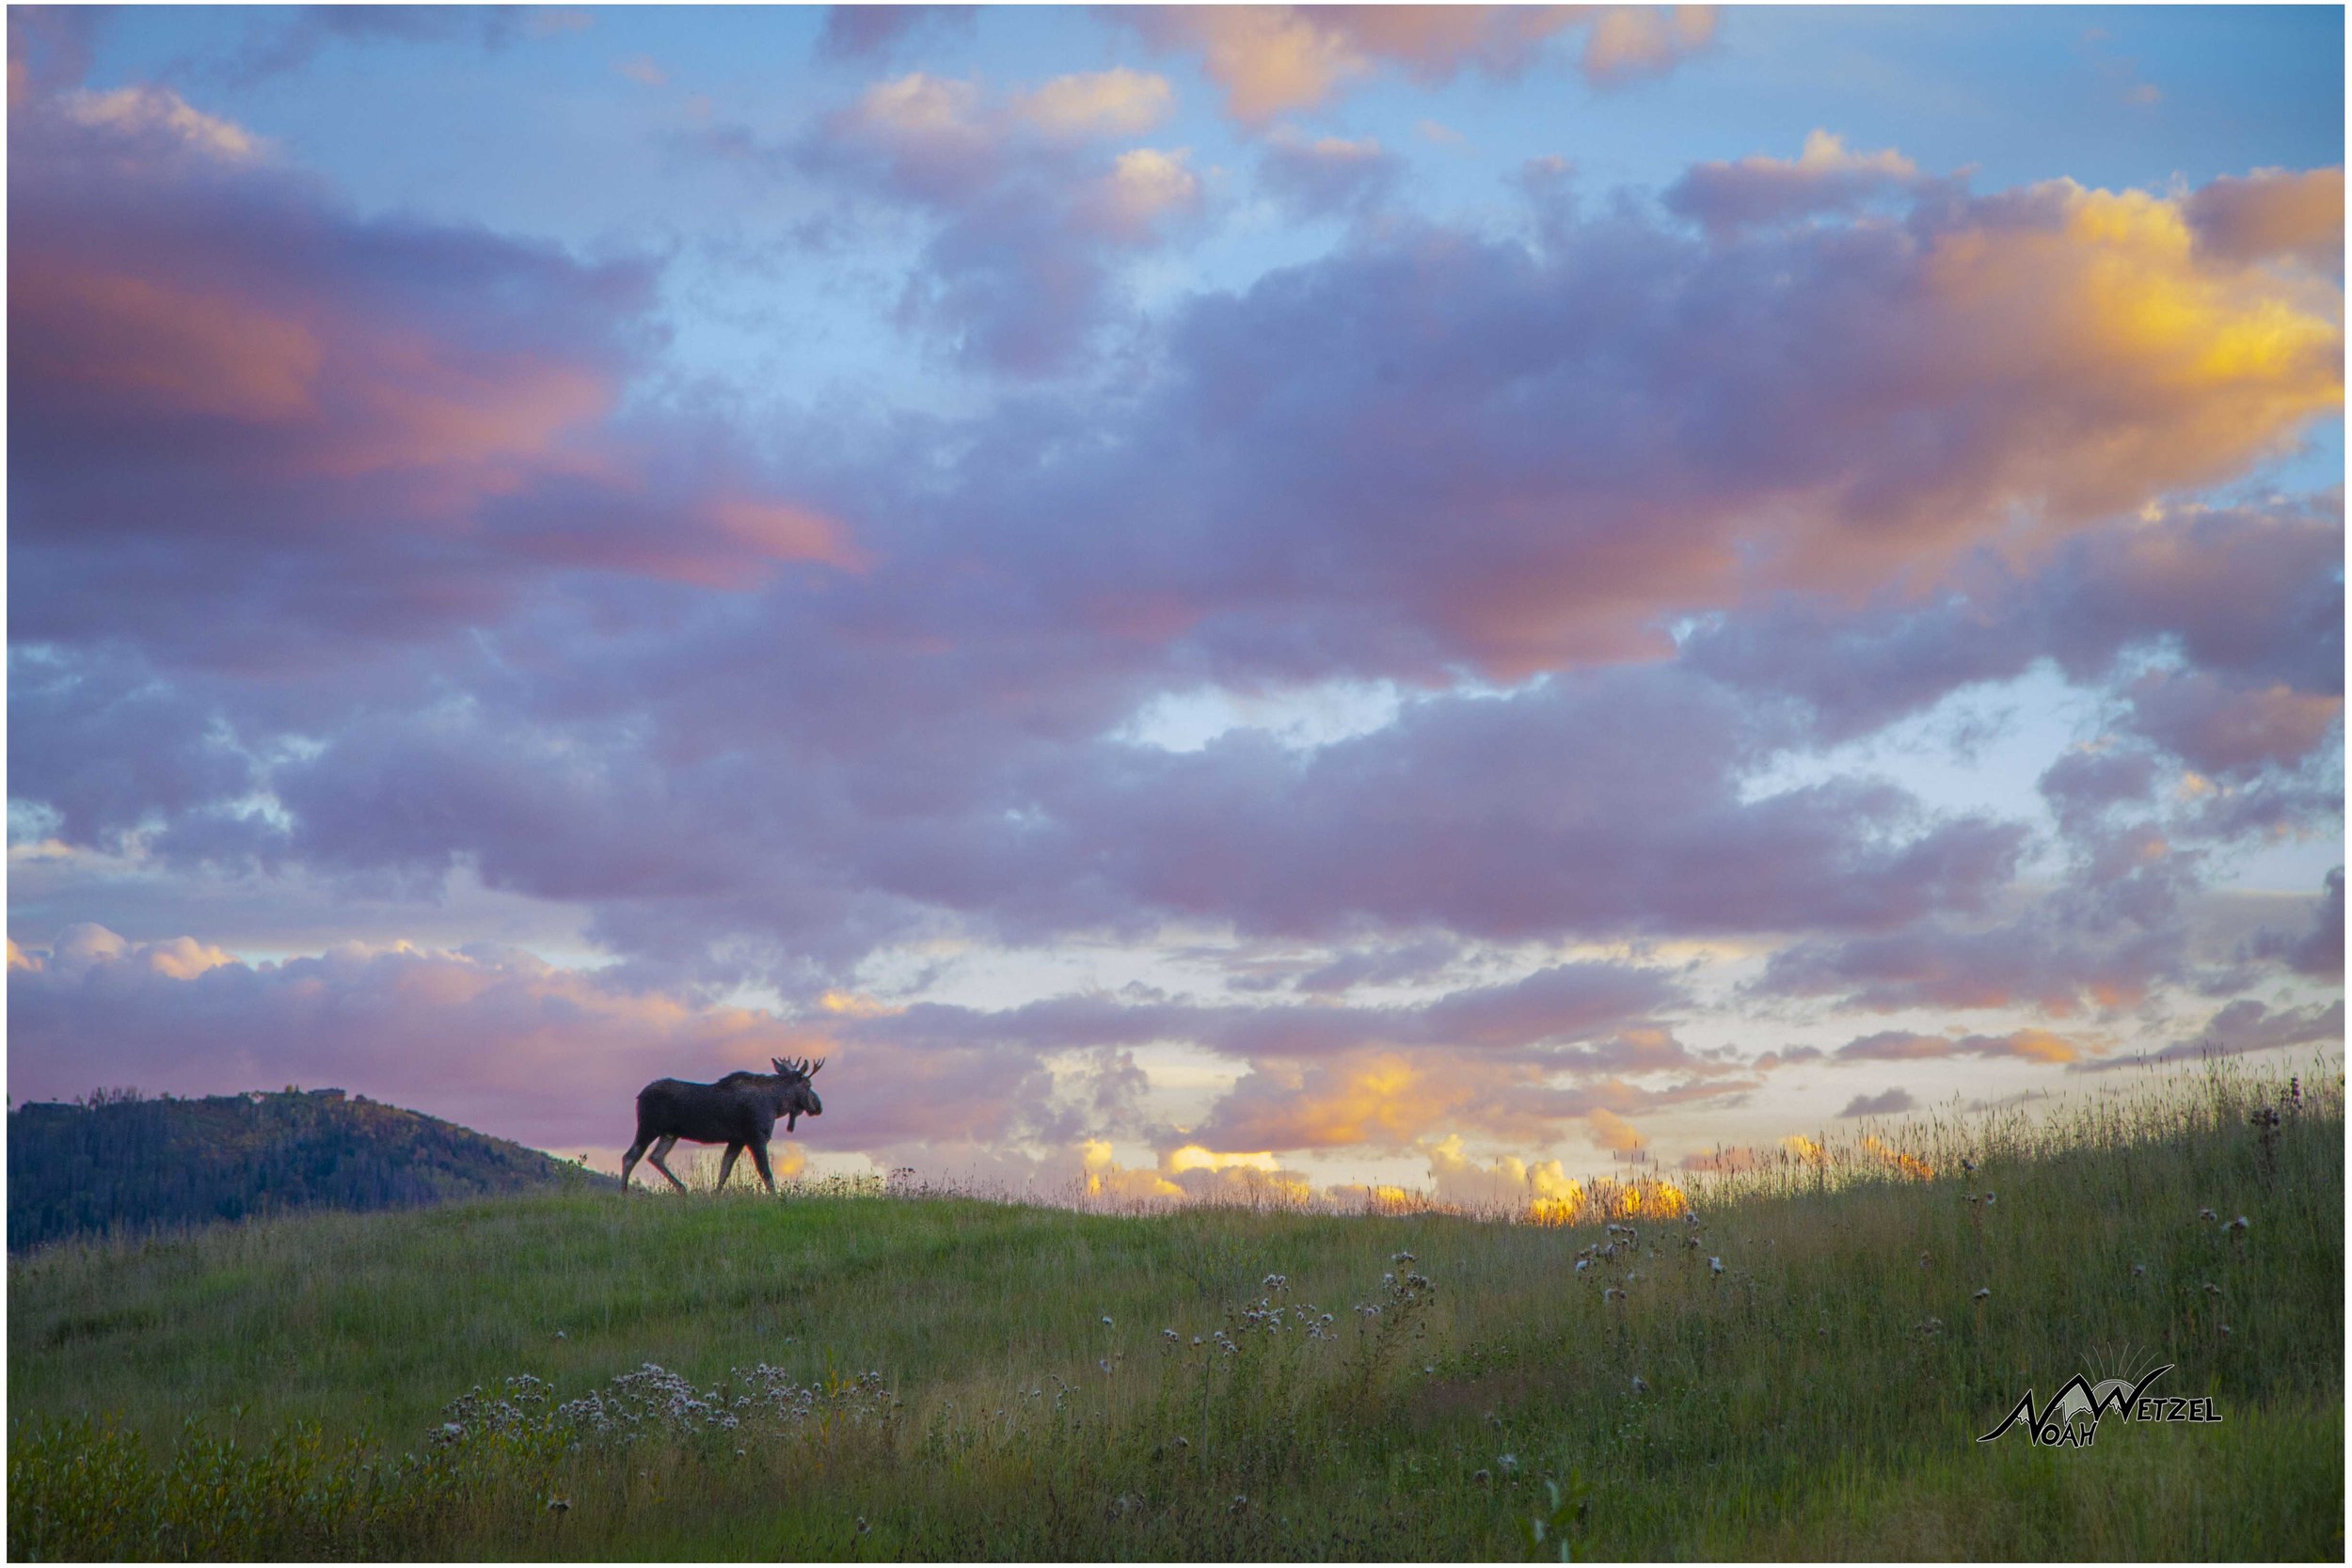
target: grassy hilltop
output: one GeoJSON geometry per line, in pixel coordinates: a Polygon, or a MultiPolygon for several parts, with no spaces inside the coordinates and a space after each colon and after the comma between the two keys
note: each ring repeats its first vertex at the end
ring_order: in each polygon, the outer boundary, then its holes
{"type": "Polygon", "coordinates": [[[2223,1076],[2140,1088],[2040,1127],[2016,1118],[1926,1126],[1693,1191],[1693,1215],[1543,1227],[1438,1214],[1367,1218],[1228,1209],[1120,1216],[874,1193],[630,1198],[586,1191],[369,1215],[310,1214],[154,1242],[55,1248],[9,1264],[9,1557],[1406,1559],[1771,1557],[2340,1559],[2343,1549],[2344,1082],[2330,1064],[2321,1084],[2223,1076]],[[2161,1392],[2212,1399],[2220,1425],[2103,1422],[2090,1448],[2036,1448],[2022,1431],[1979,1445],[2027,1387],[2047,1398],[2074,1371],[2136,1373],[2169,1361],[2161,1392]]]}

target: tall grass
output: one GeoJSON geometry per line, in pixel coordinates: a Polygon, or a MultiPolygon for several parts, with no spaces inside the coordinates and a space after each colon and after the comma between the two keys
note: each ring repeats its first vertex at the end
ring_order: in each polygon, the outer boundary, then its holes
{"type": "Polygon", "coordinates": [[[2344,1081],[2331,1061],[2298,1082],[2233,1073],[2142,1081],[2059,1116],[1923,1119],[1698,1183],[1683,1215],[1532,1226],[1435,1212],[1344,1218],[1272,1205],[1101,1214],[841,1184],[787,1197],[549,1196],[392,1215],[305,1217],[134,1245],[56,1249],[10,1265],[10,1557],[1267,1558],[1731,1557],[2341,1558],[2343,1515],[2344,1081]],[[1977,1442],[2026,1389],[2170,1362],[2165,1391],[2213,1399],[2220,1425],[2105,1422],[2090,1449],[1977,1442]]]}

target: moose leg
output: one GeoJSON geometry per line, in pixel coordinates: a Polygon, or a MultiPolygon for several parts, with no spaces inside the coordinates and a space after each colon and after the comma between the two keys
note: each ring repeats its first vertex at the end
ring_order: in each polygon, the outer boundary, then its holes
{"type": "Polygon", "coordinates": [[[621,1169],[621,1176],[625,1193],[630,1190],[630,1175],[636,1164],[644,1154],[651,1140],[642,1134],[626,1152],[621,1169]]]}
{"type": "Polygon", "coordinates": [[[771,1194],[775,1190],[768,1154],[768,1145],[765,1139],[752,1142],[749,1147],[758,1173],[768,1191],[771,1194]]]}
{"type": "Polygon", "coordinates": [[[746,1146],[739,1141],[727,1146],[715,1191],[723,1190],[736,1162],[746,1146]]]}
{"type": "Polygon", "coordinates": [[[663,1136],[649,1153],[647,1159],[681,1194],[689,1191],[685,1183],[677,1178],[666,1164],[665,1157],[675,1147],[678,1139],[675,1136],[663,1136]]]}

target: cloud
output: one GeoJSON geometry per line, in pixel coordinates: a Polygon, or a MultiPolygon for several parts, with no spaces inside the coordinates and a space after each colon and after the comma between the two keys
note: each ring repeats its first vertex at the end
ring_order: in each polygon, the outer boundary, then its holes
{"type": "Polygon", "coordinates": [[[2308,1044],[2342,1044],[2344,1038],[2344,1001],[2275,1009],[2257,1000],[2241,997],[2217,1010],[2196,1035],[2177,1040],[2156,1052],[2075,1065],[2073,1070],[2101,1070],[2151,1063],[2214,1058],[2308,1044]]]}
{"type": "Polygon", "coordinates": [[[2310,929],[2303,934],[2267,929],[2259,933],[2250,945],[2254,956],[2278,960],[2293,971],[2318,980],[2341,983],[2344,974],[2344,869],[2340,865],[2329,872],[2310,929]]]}
{"type": "Polygon", "coordinates": [[[1398,182],[1399,162],[1375,139],[1349,140],[1332,136],[1310,137],[1285,126],[1278,127],[1266,142],[1259,166],[1260,185],[1297,219],[1353,214],[1383,200],[1398,182]]]}
{"type": "Polygon", "coordinates": [[[1154,130],[1175,111],[1174,92],[1165,77],[1119,67],[1104,71],[1064,75],[1013,96],[1011,113],[1044,133],[1058,136],[1137,136],[1154,130]]]}
{"type": "Polygon", "coordinates": [[[1859,1117],[1899,1115],[1915,1109],[1915,1102],[1908,1091],[1897,1085],[1874,1096],[1855,1095],[1837,1115],[1841,1117],[1859,1117]]]}
{"type": "MultiPolygon", "coordinates": [[[[1206,1006],[1154,997],[1062,996],[994,1011],[921,1002],[871,1017],[835,1017],[816,1024],[834,1037],[911,1058],[979,1050],[1031,1061],[1076,1050],[1118,1053],[1152,1043],[1184,1043],[1247,1063],[1247,1071],[1196,1126],[1150,1132],[1165,1148],[1269,1151],[1366,1146],[1399,1148],[1429,1133],[1464,1129],[1549,1141],[1562,1127],[1581,1124],[1600,1148],[1623,1148],[1640,1140],[1626,1116],[1668,1105],[1734,1097],[1755,1087],[1745,1064],[1725,1053],[1693,1053],[1661,1025],[1635,1021],[1679,993],[1664,974],[1599,963],[1558,965],[1512,982],[1458,990],[1426,1003],[1372,1007],[1298,1005],[1206,1006]]],[[[1110,1110],[1098,1088],[1062,1094],[1069,1112],[1033,1112],[1024,1124],[1055,1140],[1094,1134],[1114,1124],[1144,1132],[1139,1109],[1110,1110]]],[[[1139,1107],[1133,1080],[1123,1079],[1130,1107],[1139,1107]]]]}
{"type": "Polygon", "coordinates": [[[1970,553],[1932,593],[1883,590],[1857,605],[1836,594],[1789,593],[1732,611],[1686,640],[1682,655],[1696,667],[1752,689],[1788,693],[1809,704],[1827,737],[1866,734],[1972,684],[2011,679],[2046,657],[2079,683],[2106,678],[2123,654],[2165,655],[2245,688],[2284,687],[2296,693],[2342,696],[2343,525],[2340,501],[2330,495],[2237,509],[2182,508],[2090,529],[2020,562],[1985,549],[1970,553]]]}
{"type": "Polygon", "coordinates": [[[1613,86],[1642,77],[1664,74],[1711,45],[1718,24],[1718,10],[1712,6],[1680,5],[1670,7],[1625,6],[1598,8],[1581,61],[1585,76],[1598,85],[1613,86]]]}
{"type": "Polygon", "coordinates": [[[978,14],[977,7],[948,5],[843,5],[828,7],[817,51],[823,57],[846,60],[869,60],[893,55],[906,42],[927,31],[971,31],[978,14]]]}
{"type": "Polygon", "coordinates": [[[1297,975],[1294,987],[1304,994],[1342,993],[1357,986],[1417,982],[1433,978],[1460,957],[1462,950],[1457,942],[1440,936],[1397,946],[1343,952],[1297,975]]]}
{"type": "Polygon", "coordinates": [[[1757,155],[1735,162],[1695,165],[1663,194],[1667,208],[1700,222],[1713,236],[1728,236],[1742,229],[1849,209],[1877,195],[1909,189],[1918,179],[1915,165],[1891,149],[1868,153],[1850,151],[1838,136],[1818,129],[1807,135],[1800,155],[1794,162],[1757,155]]]}
{"type": "Polygon", "coordinates": [[[902,290],[898,319],[940,340],[970,365],[1026,378],[1061,374],[1084,361],[1092,337],[1118,310],[1115,286],[1122,258],[1159,246],[1176,221],[1200,208],[1203,190],[1185,149],[1129,148],[1103,158],[1091,143],[1129,138],[1159,123],[1173,109],[1173,91],[1161,77],[1121,69],[1054,79],[1036,88],[993,98],[974,82],[915,72],[874,84],[853,103],[821,118],[818,130],[792,150],[792,162],[852,199],[878,197],[912,208],[935,224],[902,290]]]}
{"type": "Polygon", "coordinates": [[[135,944],[99,926],[66,929],[48,949],[10,949],[10,1093],[17,1098],[70,1097],[97,1083],[133,1083],[149,1091],[198,1095],[294,1083],[342,1087],[548,1148],[617,1148],[626,1142],[635,1091],[657,1076],[708,1080],[777,1055],[826,1055],[827,1115],[802,1134],[825,1149],[888,1149],[911,1141],[987,1144],[1111,1130],[1133,1121],[1139,1078],[1132,1061],[1114,1055],[1060,1083],[1035,1049],[997,1042],[897,1044],[883,1033],[847,1038],[824,1021],[795,1022],[760,1009],[708,1005],[676,990],[638,986],[617,973],[558,969],[516,950],[478,945],[456,951],[345,943],[318,956],[253,964],[189,938],[135,944]]]}
{"type": "Polygon", "coordinates": [[[325,201],[313,182],[261,155],[252,137],[158,88],[20,103],[11,112],[20,162],[10,194],[26,230],[9,254],[10,385],[26,447],[15,474],[19,639],[93,640],[130,632],[183,663],[311,662],[324,643],[430,635],[489,615],[548,572],[614,569],[707,585],[744,585],[797,562],[854,570],[865,562],[845,525],[802,499],[771,493],[754,464],[717,442],[666,474],[635,443],[675,444],[675,431],[618,416],[623,386],[645,364],[654,275],[644,262],[580,263],[563,252],[464,229],[355,216],[325,201]]]}
{"type": "Polygon", "coordinates": [[[617,989],[590,974],[554,969],[523,955],[341,947],[317,957],[252,965],[188,939],[135,945],[97,926],[73,927],[26,968],[12,967],[8,990],[10,1093],[17,1098],[67,1097],[98,1082],[133,1083],[149,1091],[199,1095],[294,1084],[340,1086],[548,1148],[613,1147],[626,1139],[632,1096],[644,1082],[666,1074],[712,1079],[732,1069],[798,1051],[796,1034],[766,1015],[731,1008],[698,1008],[671,996],[617,989]]]}
{"type": "Polygon", "coordinates": [[[2208,672],[2153,671],[2133,683],[2127,693],[2132,727],[2203,773],[2221,778],[2244,777],[2269,767],[2293,764],[2336,733],[2343,712],[2342,695],[2297,691],[2282,683],[2255,687],[2227,682],[2208,672]]]}
{"type": "Polygon", "coordinates": [[[68,119],[126,143],[173,144],[219,160],[233,161],[255,157],[262,150],[262,142],[235,123],[198,111],[169,88],[135,84],[103,92],[76,89],[56,99],[56,109],[68,119]]]}
{"type": "Polygon", "coordinates": [[[1131,240],[1148,238],[1161,219],[1197,208],[1200,199],[1200,183],[1188,166],[1189,150],[1164,150],[1145,148],[1120,153],[1108,175],[1100,182],[1087,209],[1093,222],[1105,235],[1131,240]]]}
{"type": "Polygon", "coordinates": [[[1550,1067],[1579,1070],[1726,1072],[1735,1067],[1691,1054],[1664,1030],[1639,1026],[1649,1014],[1682,998],[1680,988],[1661,971],[1600,962],[1549,966],[1512,982],[1457,990],[1424,1003],[1353,1006],[1318,1004],[1211,1006],[1101,994],[1069,995],[993,1011],[926,1002],[834,1025],[851,1037],[926,1046],[987,1042],[1016,1043],[1040,1052],[1183,1041],[1232,1056],[1301,1058],[1336,1055],[1369,1048],[1411,1047],[1500,1055],[1536,1053],[1550,1067]]]}
{"type": "MultiPolygon", "coordinates": [[[[298,172],[152,115],[86,124],[51,95],[17,106],[11,305],[19,795],[68,844],[425,895],[453,877],[579,909],[629,986],[763,983],[812,997],[898,942],[1146,942],[1168,930],[1364,952],[1411,942],[1616,942],[1722,935],[1793,943],[1774,983],[1862,1005],[2117,1006],[2183,972],[2177,904],[2192,853],[2118,794],[2082,818],[2071,899],[2016,916],[2027,824],[1932,810],[1883,781],[1768,786],[1773,766],[2036,657],[2104,681],[2127,649],[2251,691],[2340,698],[2341,517],[2329,502],[2193,513],[2172,492],[2240,473],[2340,404],[2340,291],[2290,258],[2255,268],[2211,259],[2173,198],[2049,185],[1985,197],[1919,192],[1900,216],[1756,229],[1727,247],[1642,213],[1549,214],[1534,238],[1402,219],[1137,325],[1138,375],[1111,388],[1040,383],[968,412],[880,417],[661,400],[655,264],[597,262],[478,230],[355,216],[298,172]],[[1185,753],[1121,739],[1136,713],[1174,694],[1311,691],[1337,682],[1391,690],[1394,718],[1321,745],[1236,728],[1185,753]]],[[[1072,366],[1117,308],[1117,267],[1183,222],[1200,175],[1172,151],[1050,137],[976,84],[902,74],[827,123],[836,167],[934,224],[911,316],[992,363],[1072,366]]],[[[1531,1043],[1526,1018],[1566,1009],[1578,986],[1457,1003],[1452,1025],[1496,1060],[1457,1114],[1556,1127],[1640,1105],[1521,1099],[1513,1071],[1672,1072],[1719,1093],[1731,1076],[1667,1033],[1653,1005],[1531,1043]]],[[[1237,1059],[1318,1071],[1329,1122],[1402,1135],[1359,1081],[1440,1048],[1432,1021],[1355,1008],[1221,1021],[1237,1059]]],[[[942,1127],[1015,1126],[998,1085],[1031,1079],[1035,1046],[937,1019],[942,1127]]],[[[2213,799],[2240,821],[2318,821],[2340,790],[2266,740],[2213,799]]]]}
{"type": "Polygon", "coordinates": [[[1855,1038],[1833,1053],[1835,1061],[1911,1060],[1963,1056],[1989,1058],[2008,1057],[2041,1063],[2073,1063],[2096,1053],[2075,1042],[2042,1030],[2027,1028],[2002,1035],[1931,1036],[1906,1031],[1886,1031],[1855,1038]]]}
{"type": "Polygon", "coordinates": [[[2042,775],[2037,785],[2058,816],[2061,829],[2071,836],[2085,836],[2092,832],[2110,811],[2119,805],[2146,802],[2153,793],[2157,760],[2145,750],[2106,745],[2096,746],[2077,745],[2060,755],[2042,775]]]}
{"type": "Polygon", "coordinates": [[[1568,1176],[1559,1159],[1531,1164],[1515,1155],[1502,1155],[1485,1164],[1472,1161],[1465,1151],[1462,1136],[1455,1132],[1427,1149],[1433,1196],[1440,1202],[1458,1205],[1475,1212],[1525,1212],[1531,1204],[1549,1200],[1574,1206],[1582,1196],[1582,1183],[1568,1176]]]}
{"type": "Polygon", "coordinates": [[[593,12],[578,8],[503,6],[467,8],[395,4],[369,6],[311,5],[273,8],[252,22],[242,43],[233,50],[199,55],[187,65],[209,79],[240,90],[306,69],[320,54],[336,45],[470,43],[488,50],[503,49],[519,38],[538,40],[584,29],[593,24],[593,12]]]}
{"type": "Polygon", "coordinates": [[[1753,1080],[1702,1079],[1645,1089],[1611,1077],[1570,1085],[1557,1084],[1540,1063],[1438,1052],[1364,1051],[1307,1060],[1262,1058],[1184,1136],[1216,1148],[1287,1150],[1353,1148],[1397,1151],[1463,1129],[1521,1146],[1549,1144],[1565,1129],[1581,1124],[1597,1148],[1623,1148],[1640,1140],[1627,1116],[1683,1104],[1735,1099],[1756,1087],[1753,1080]]]}
{"type": "Polygon", "coordinates": [[[2186,214],[2200,248],[2224,261],[2247,264],[2289,258],[2306,266],[2342,275],[2344,219],[2344,170],[2339,166],[2301,171],[2274,168],[2258,169],[2246,176],[2222,176],[2199,188],[2186,201],[2186,214]]]}
{"type": "Polygon", "coordinates": [[[2335,308],[2290,280],[2200,271],[2175,206],[2061,184],[1920,211],[1905,225],[1774,231],[1730,254],[1623,224],[1569,225],[1542,250],[1424,229],[1366,238],[1324,261],[1272,275],[1237,299],[1201,299],[1176,325],[1177,372],[1152,408],[1153,449],[1183,453],[1195,485],[1228,501],[1206,517],[1173,495],[1152,506],[1159,526],[1217,540],[1230,570],[1213,577],[1203,560],[1169,591],[1233,611],[1255,595],[1348,632],[1350,611],[1369,601],[1404,613],[1448,652],[1504,679],[1572,660],[1663,655],[1662,615],[1725,607],[1785,587],[1851,599],[1895,589],[1915,597],[1995,539],[2012,556],[2242,467],[2341,401],[2335,308]],[[1250,497],[1280,497],[1284,530],[1242,528],[1250,497]],[[1434,517],[1475,519],[1474,531],[1439,543],[1434,517]],[[1277,420],[1286,432],[1278,451],[1245,438],[1277,420]]]}
{"type": "Polygon", "coordinates": [[[109,18],[108,11],[96,7],[27,6],[11,8],[8,15],[8,102],[10,106],[62,92],[80,84],[87,74],[96,43],[109,18]]]}
{"type": "Polygon", "coordinates": [[[1227,112],[1246,126],[1262,128],[1288,112],[1317,108],[1342,90],[1392,67],[1427,86],[1471,71],[1494,79],[1513,79],[1536,64],[1552,37],[1575,26],[1587,29],[1580,63],[1587,80],[1605,86],[1667,71],[1710,43],[1716,24],[1712,8],[1529,7],[1403,6],[1120,8],[1109,14],[1136,29],[1155,48],[1199,54],[1204,72],[1225,92],[1227,112]]]}
{"type": "Polygon", "coordinates": [[[1972,928],[1933,918],[1910,928],[1841,940],[1804,937],[1774,953],[1755,988],[1764,995],[1836,996],[1848,1007],[1886,1013],[1923,1008],[1977,1010],[2026,1007],[2050,1018],[2072,1018],[2092,1009],[2110,1011],[2137,1005],[2160,984],[2181,977],[2187,959],[2186,929],[2178,917],[2184,871],[2161,841],[2125,840],[2125,867],[2102,883],[2095,875],[2060,886],[2013,920],[1972,928]]]}

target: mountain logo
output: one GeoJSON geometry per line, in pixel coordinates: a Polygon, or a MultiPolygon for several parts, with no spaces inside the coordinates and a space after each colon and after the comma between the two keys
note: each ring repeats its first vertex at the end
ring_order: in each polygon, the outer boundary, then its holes
{"type": "Polygon", "coordinates": [[[2110,1413],[2124,1420],[2217,1423],[2221,1419],[2209,1398],[2193,1399],[2154,1395],[2149,1389],[2175,1365],[2169,1363],[2157,1367],[2135,1381],[2118,1377],[2105,1378],[2094,1385],[2081,1372],[2069,1379],[2050,1401],[2037,1408],[2030,1387],[1994,1429],[1978,1437],[1979,1443],[1991,1443],[2022,1422],[2032,1443],[2039,1446],[2089,1447],[2095,1438],[2100,1422],[2110,1413]]]}

